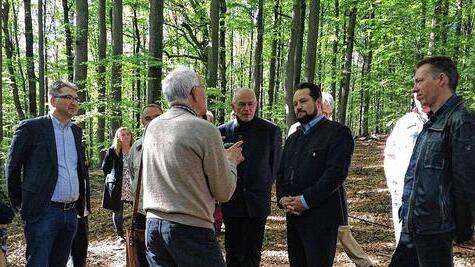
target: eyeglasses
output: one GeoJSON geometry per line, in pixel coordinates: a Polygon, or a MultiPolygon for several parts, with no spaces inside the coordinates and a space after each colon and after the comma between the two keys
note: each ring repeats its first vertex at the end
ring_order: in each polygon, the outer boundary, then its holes
{"type": "Polygon", "coordinates": [[[67,100],[72,102],[73,101],[77,101],[75,102],[80,103],[80,99],[79,97],[75,97],[71,95],[54,95],[55,99],[56,98],[68,99],[67,100]]]}

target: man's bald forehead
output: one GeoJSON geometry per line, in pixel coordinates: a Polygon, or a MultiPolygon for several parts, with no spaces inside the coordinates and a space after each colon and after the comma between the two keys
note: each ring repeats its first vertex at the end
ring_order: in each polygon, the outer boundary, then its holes
{"type": "Polygon", "coordinates": [[[256,96],[254,90],[253,90],[249,88],[239,88],[235,90],[233,97],[233,102],[235,102],[240,98],[243,96],[250,96],[255,100],[256,100],[256,96]]]}

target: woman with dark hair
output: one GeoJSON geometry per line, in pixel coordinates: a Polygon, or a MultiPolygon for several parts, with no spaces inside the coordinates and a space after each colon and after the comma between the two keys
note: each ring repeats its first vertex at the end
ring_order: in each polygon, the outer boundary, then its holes
{"type": "Polygon", "coordinates": [[[128,166],[130,148],[133,143],[133,138],[129,129],[125,127],[120,127],[116,132],[114,137],[112,146],[108,150],[102,164],[102,169],[105,177],[105,181],[102,205],[102,207],[113,211],[112,219],[118,236],[118,240],[122,243],[125,242],[123,226],[123,211],[124,203],[132,203],[133,197],[131,192],[130,173],[128,166]]]}

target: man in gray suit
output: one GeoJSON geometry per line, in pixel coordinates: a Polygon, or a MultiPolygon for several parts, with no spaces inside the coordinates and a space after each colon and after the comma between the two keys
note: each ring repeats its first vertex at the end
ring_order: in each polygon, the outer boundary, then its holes
{"type": "Polygon", "coordinates": [[[6,177],[9,199],[15,209],[20,211],[24,225],[26,244],[26,254],[27,266],[65,266],[69,255],[73,238],[77,228],[77,215],[84,215],[86,208],[86,196],[89,190],[86,185],[88,178],[84,153],[82,146],[82,129],[70,121],[78,113],[80,100],[78,97],[76,85],[63,81],[57,81],[52,84],[48,90],[50,113],[49,115],[22,121],[15,131],[6,163],[6,177]]]}

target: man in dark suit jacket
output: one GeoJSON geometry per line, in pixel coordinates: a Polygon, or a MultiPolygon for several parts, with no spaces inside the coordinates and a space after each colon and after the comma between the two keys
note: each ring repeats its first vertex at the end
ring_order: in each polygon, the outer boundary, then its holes
{"type": "Polygon", "coordinates": [[[302,83],[297,86],[293,99],[294,109],[297,119],[301,123],[301,127],[293,134],[286,141],[279,171],[277,177],[277,198],[280,207],[286,210],[288,252],[290,265],[299,267],[312,266],[332,266],[335,253],[338,229],[344,218],[341,208],[344,204],[339,192],[348,173],[354,145],[351,133],[348,127],[326,119],[323,115],[321,93],[319,87],[311,83],[302,83]]]}
{"type": "Polygon", "coordinates": [[[49,98],[50,114],[46,116],[25,120],[20,123],[14,134],[6,164],[6,175],[8,194],[11,204],[15,209],[20,211],[24,225],[26,244],[26,254],[27,266],[65,266],[70,252],[72,241],[76,231],[77,223],[77,215],[84,215],[87,204],[88,189],[86,183],[88,178],[82,146],[82,129],[70,121],[79,111],[79,99],[77,93],[77,88],[74,84],[63,81],[57,81],[51,85],[48,91],[49,98]]]}
{"type": "Polygon", "coordinates": [[[271,199],[271,190],[279,165],[282,145],[281,132],[278,126],[268,121],[255,116],[257,101],[253,90],[241,88],[236,91],[231,104],[236,118],[219,127],[225,143],[233,143],[243,140],[242,153],[245,159],[237,168],[238,177],[236,190],[229,202],[222,204],[222,208],[226,230],[225,235],[226,261],[228,267],[239,266],[259,266],[266,219],[270,213],[271,199]]]}
{"type": "Polygon", "coordinates": [[[86,182],[86,209],[83,214],[78,214],[78,219],[77,230],[74,238],[72,243],[70,257],[68,265],[70,261],[73,267],[83,267],[87,266],[87,255],[89,239],[88,235],[89,229],[88,215],[91,214],[89,188],[90,188],[88,174],[88,163],[86,160],[86,166],[87,170],[86,173],[87,177],[86,182]]]}

